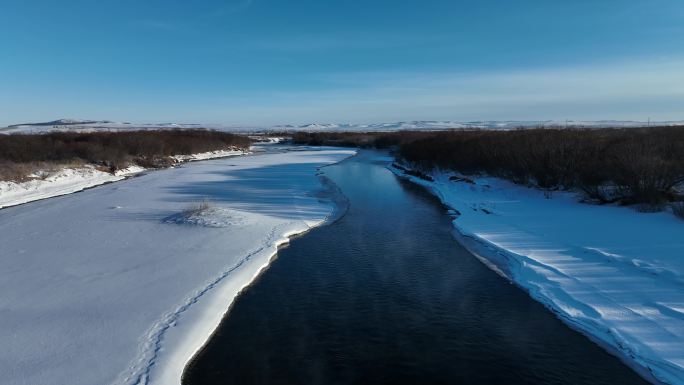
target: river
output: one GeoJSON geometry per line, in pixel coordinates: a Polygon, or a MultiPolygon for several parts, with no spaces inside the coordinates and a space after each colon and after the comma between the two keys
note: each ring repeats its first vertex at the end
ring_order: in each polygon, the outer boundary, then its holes
{"type": "Polygon", "coordinates": [[[239,296],[210,341],[187,368],[183,380],[184,385],[217,384],[623,384],[647,383],[620,361],[580,334],[570,329],[545,308],[520,289],[489,269],[455,241],[449,215],[437,199],[421,188],[397,177],[385,168],[390,160],[383,152],[361,151],[357,156],[323,169],[324,174],[335,183],[347,200],[347,211],[339,220],[292,240],[264,274],[239,296]]]}

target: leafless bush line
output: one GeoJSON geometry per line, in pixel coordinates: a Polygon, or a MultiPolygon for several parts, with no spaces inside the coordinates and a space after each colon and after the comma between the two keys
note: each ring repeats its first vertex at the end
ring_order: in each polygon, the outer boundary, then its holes
{"type": "Polygon", "coordinates": [[[401,144],[399,157],[420,167],[456,170],[468,174],[484,173],[508,179],[520,184],[532,184],[544,189],[578,189],[586,193],[588,197],[600,202],[618,202],[626,204],[642,203],[656,205],[680,199],[675,190],[676,186],[684,182],[684,127],[654,127],[650,128],[610,129],[539,129],[507,131],[443,132],[401,144]]]}
{"type": "Polygon", "coordinates": [[[464,174],[486,173],[522,184],[530,184],[545,189],[576,189],[584,192],[588,198],[602,203],[645,204],[657,207],[668,201],[677,201],[683,199],[674,187],[684,182],[684,127],[644,127],[638,128],[572,129],[550,128],[524,129],[508,131],[478,130],[379,132],[301,132],[293,134],[293,142],[302,144],[384,148],[395,147],[397,157],[424,171],[436,168],[459,171],[464,174]]]}
{"type": "Polygon", "coordinates": [[[161,167],[170,163],[169,157],[173,155],[184,155],[233,148],[247,149],[251,141],[247,137],[223,132],[198,129],[194,130],[171,130],[115,132],[25,134],[0,135],[0,180],[21,180],[36,170],[69,162],[82,162],[96,165],[112,171],[136,164],[145,167],[161,167]]]}

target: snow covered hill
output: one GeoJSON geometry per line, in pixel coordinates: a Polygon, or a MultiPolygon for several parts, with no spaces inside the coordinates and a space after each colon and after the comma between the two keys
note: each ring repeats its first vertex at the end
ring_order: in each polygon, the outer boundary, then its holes
{"type": "MultiPolygon", "coordinates": [[[[119,131],[150,130],[171,129],[188,128],[215,128],[211,125],[189,124],[161,123],[147,123],[135,124],[127,122],[116,122],[105,120],[98,120],[60,119],[54,121],[38,123],[27,123],[11,125],[4,128],[0,128],[0,134],[10,134],[15,133],[32,134],[50,132],[72,132],[119,131]]],[[[219,128],[232,131],[235,127],[227,126],[220,126],[219,128]]]]}
{"type": "Polygon", "coordinates": [[[649,122],[607,120],[599,121],[578,121],[570,120],[556,121],[552,120],[530,121],[405,121],[398,122],[361,124],[357,123],[312,123],[300,125],[293,125],[289,124],[272,126],[246,126],[222,124],[174,123],[147,123],[143,124],[124,122],[100,121],[69,119],[63,119],[50,122],[19,124],[0,129],[0,133],[37,133],[53,131],[92,131],[105,130],[109,131],[148,130],[188,128],[207,128],[225,131],[242,132],[287,131],[382,131],[415,130],[466,129],[514,129],[522,127],[633,127],[652,125],[684,125],[684,121],[669,121],[649,122]]]}
{"type": "Polygon", "coordinates": [[[455,129],[516,129],[522,127],[597,127],[639,127],[649,125],[684,125],[684,121],[643,122],[633,121],[617,121],[613,120],[597,121],[564,121],[544,120],[542,121],[406,121],[389,123],[355,124],[315,123],[297,126],[293,125],[274,126],[272,130],[297,131],[388,131],[411,130],[432,130],[455,129]]]}
{"type": "Polygon", "coordinates": [[[109,121],[105,121],[85,120],[64,118],[62,119],[54,120],[54,121],[35,123],[25,123],[21,124],[11,125],[8,127],[33,126],[56,126],[79,125],[85,125],[104,124],[113,123],[109,121]]]}

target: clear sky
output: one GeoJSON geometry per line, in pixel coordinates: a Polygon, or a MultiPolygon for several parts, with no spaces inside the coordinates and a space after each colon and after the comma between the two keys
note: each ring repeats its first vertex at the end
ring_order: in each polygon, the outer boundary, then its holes
{"type": "Polygon", "coordinates": [[[370,122],[411,120],[520,120],[567,119],[684,120],[684,0],[171,0],[0,0],[0,125],[65,117],[140,122],[172,121],[253,125],[319,122],[370,122]]]}

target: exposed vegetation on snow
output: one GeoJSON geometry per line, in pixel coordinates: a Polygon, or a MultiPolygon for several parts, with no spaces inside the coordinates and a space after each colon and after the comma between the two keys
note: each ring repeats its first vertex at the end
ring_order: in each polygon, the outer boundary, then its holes
{"type": "Polygon", "coordinates": [[[194,129],[192,130],[170,130],[115,132],[54,132],[36,135],[26,134],[0,135],[0,180],[22,181],[30,178],[31,174],[67,163],[81,163],[94,165],[104,171],[113,172],[134,165],[149,168],[166,166],[176,162],[175,156],[187,155],[225,150],[246,150],[252,141],[245,136],[209,130],[194,129]]]}
{"type": "Polygon", "coordinates": [[[530,185],[549,190],[575,189],[584,193],[590,200],[602,203],[645,204],[652,208],[661,208],[665,203],[681,201],[684,197],[676,188],[684,182],[684,127],[678,126],[658,127],[585,129],[562,129],[478,130],[460,130],[425,132],[377,132],[297,133],[292,137],[295,143],[314,145],[330,145],[387,148],[396,146],[398,158],[412,165],[411,169],[429,170],[434,169],[454,170],[466,175],[485,174],[502,178],[521,184],[530,185]]]}

